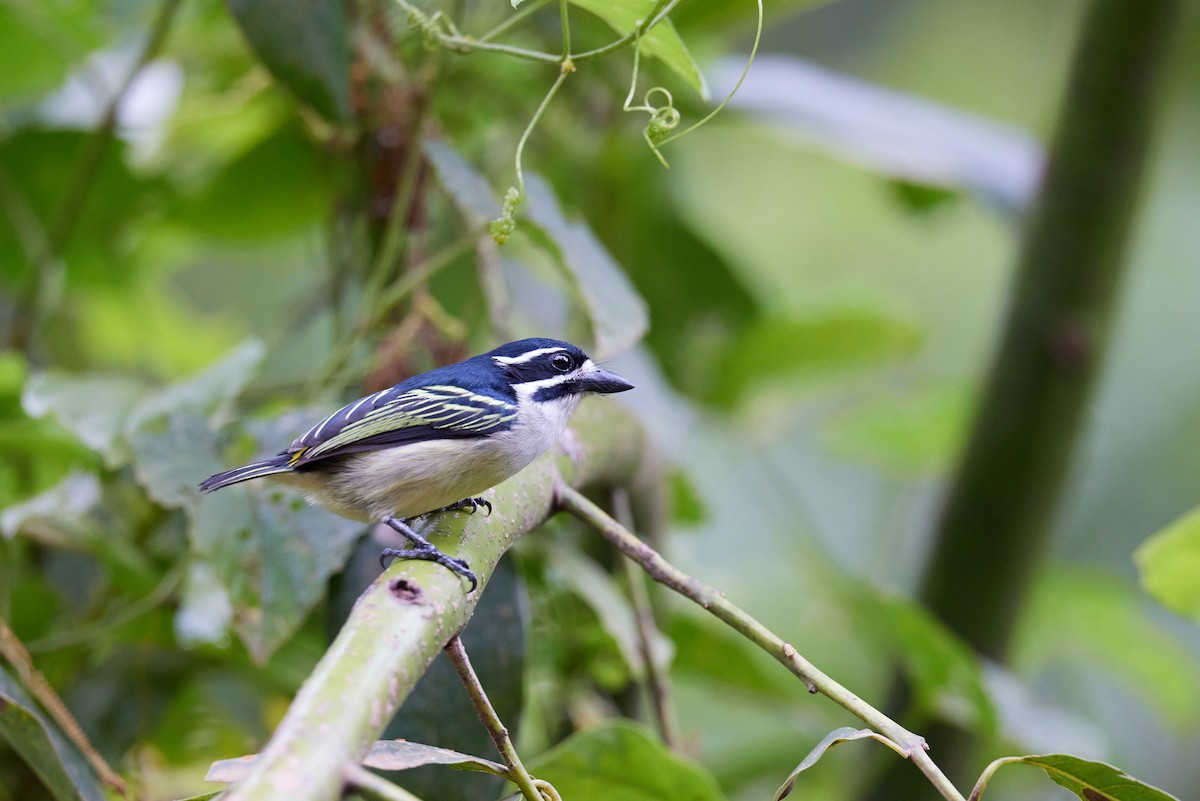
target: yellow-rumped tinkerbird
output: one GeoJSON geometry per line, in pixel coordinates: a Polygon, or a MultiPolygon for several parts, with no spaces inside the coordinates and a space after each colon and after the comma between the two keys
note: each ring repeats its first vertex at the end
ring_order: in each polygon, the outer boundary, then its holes
{"type": "Polygon", "coordinates": [[[436,562],[478,584],[466,562],[448,556],[411,529],[410,519],[432,512],[484,507],[491,512],[491,503],[476,495],[512,476],[556,444],[584,393],[610,394],[632,389],[630,382],[597,366],[579,347],[558,340],[535,338],[508,343],[484,354],[407,379],[394,386],[349,403],[302,434],[278,455],[213,475],[199,485],[204,493],[259,477],[271,477],[302,489],[310,501],[353,520],[385,523],[412,542],[408,550],[385,549],[380,558],[420,558],[436,562]]]}

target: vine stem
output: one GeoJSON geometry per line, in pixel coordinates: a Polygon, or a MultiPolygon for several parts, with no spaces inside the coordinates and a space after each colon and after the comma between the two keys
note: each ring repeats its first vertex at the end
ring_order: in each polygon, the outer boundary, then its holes
{"type": "Polygon", "coordinates": [[[524,182],[522,164],[523,150],[528,139],[548,107],[551,101],[567,77],[575,70],[570,61],[563,63],[559,75],[546,94],[521,136],[516,147],[515,164],[518,191],[524,196],[524,182]]]}
{"type": "Polygon", "coordinates": [[[543,797],[535,785],[535,781],[524,767],[513,745],[507,728],[498,716],[472,666],[460,636],[456,634],[443,649],[461,680],[481,722],[489,733],[503,761],[509,770],[510,778],[519,788],[527,801],[543,801],[543,797]]]}
{"type": "Polygon", "coordinates": [[[922,737],[907,730],[824,673],[798,653],[795,648],[724,597],[722,593],[678,569],[575,489],[560,481],[555,488],[555,499],[557,506],[593,526],[625,555],[640,565],[651,578],[695,602],[776,659],[804,682],[810,692],[823,694],[897,744],[899,751],[907,755],[947,801],[966,801],[960,793],[927,754],[927,745],[922,737]]]}

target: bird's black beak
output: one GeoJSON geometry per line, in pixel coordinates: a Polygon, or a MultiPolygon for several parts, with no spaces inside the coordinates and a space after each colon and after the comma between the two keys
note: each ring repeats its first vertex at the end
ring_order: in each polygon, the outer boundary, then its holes
{"type": "Polygon", "coordinates": [[[611,394],[625,391],[635,388],[632,384],[617,374],[601,369],[580,375],[571,382],[576,392],[589,392],[603,394],[611,394]]]}

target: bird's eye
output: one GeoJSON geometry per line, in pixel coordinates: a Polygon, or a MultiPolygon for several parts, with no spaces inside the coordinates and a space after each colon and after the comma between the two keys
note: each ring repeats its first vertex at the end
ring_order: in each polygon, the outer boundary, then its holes
{"type": "Polygon", "coordinates": [[[560,352],[551,356],[550,361],[552,367],[556,370],[563,373],[569,372],[574,366],[574,361],[570,355],[560,352]]]}

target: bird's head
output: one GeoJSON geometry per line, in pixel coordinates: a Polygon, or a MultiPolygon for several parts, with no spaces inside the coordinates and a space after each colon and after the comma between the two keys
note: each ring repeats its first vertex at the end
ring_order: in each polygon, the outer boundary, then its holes
{"type": "Polygon", "coordinates": [[[536,338],[507,343],[484,356],[501,370],[516,393],[537,402],[543,402],[586,393],[611,394],[632,389],[633,385],[617,374],[600,368],[577,346],[558,340],[536,338]]]}

